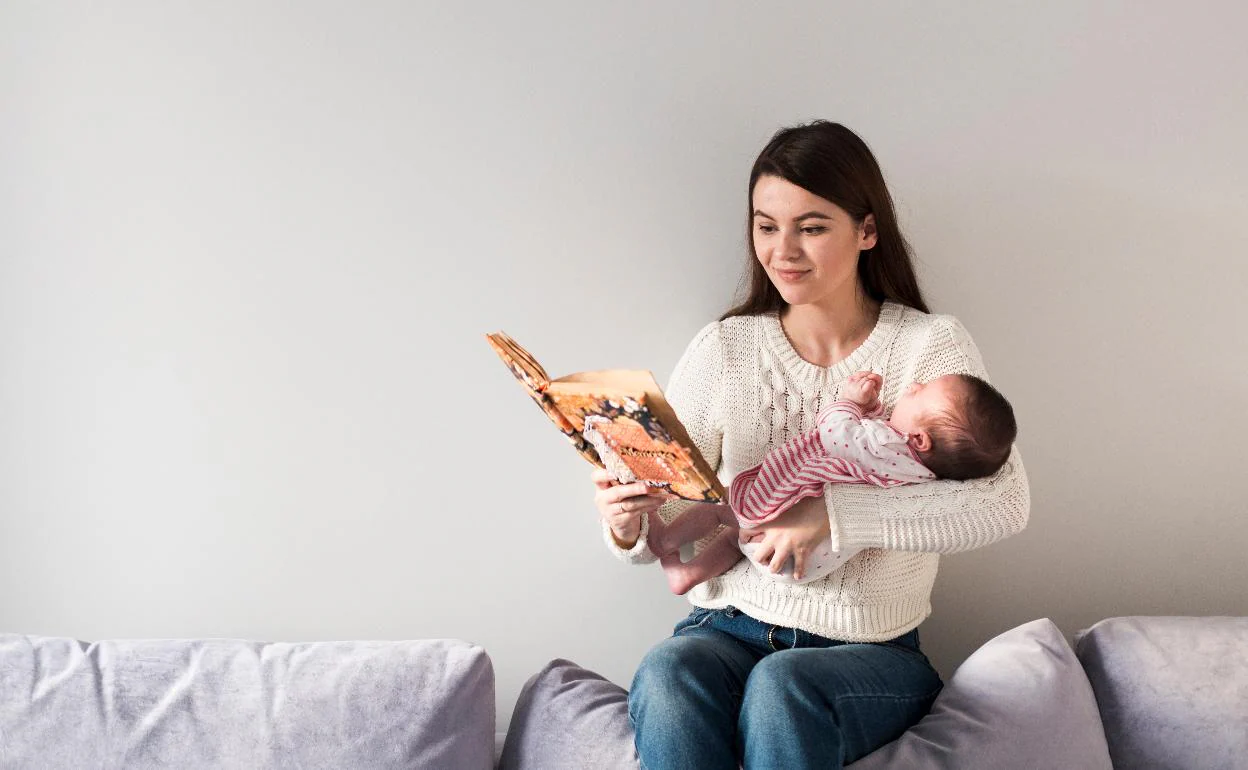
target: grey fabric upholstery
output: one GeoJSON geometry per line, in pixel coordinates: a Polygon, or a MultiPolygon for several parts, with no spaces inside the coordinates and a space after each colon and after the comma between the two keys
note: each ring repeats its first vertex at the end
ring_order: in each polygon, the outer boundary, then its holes
{"type": "MultiPolygon", "coordinates": [[[[902,737],[847,767],[854,770],[885,768],[966,770],[1014,768],[1066,770],[1110,770],[1110,759],[1091,687],[1065,637],[1049,619],[1042,619],[1019,626],[987,642],[958,668],[935,703],[930,714],[902,737]]],[[[598,768],[605,770],[634,770],[638,767],[624,689],[569,661],[555,659],[530,679],[522,691],[507,734],[499,770],[598,768]]]]}
{"type": "Polygon", "coordinates": [[[0,768],[445,768],[486,770],[492,766],[494,750],[494,677],[491,662],[481,647],[454,640],[285,644],[222,640],[118,640],[89,644],[65,638],[0,635],[0,768]]]}
{"type": "Polygon", "coordinates": [[[1122,617],[1103,620],[1076,635],[1076,650],[1093,686],[1115,767],[1135,770],[1174,769],[1230,770],[1248,767],[1248,618],[1240,617],[1122,617]]]}
{"type": "Polygon", "coordinates": [[[568,660],[555,659],[526,682],[518,699],[505,740],[498,770],[586,770],[637,770],[638,764],[627,709],[627,693],[623,688],[568,660]]]}
{"type": "Polygon", "coordinates": [[[1000,770],[1004,768],[1025,768],[1029,770],[1111,770],[1110,758],[1091,686],[1063,634],[1049,619],[1039,619],[1011,629],[982,645],[955,671],[926,717],[895,741],[848,766],[854,770],[905,768],[909,770],[1000,770]]]}

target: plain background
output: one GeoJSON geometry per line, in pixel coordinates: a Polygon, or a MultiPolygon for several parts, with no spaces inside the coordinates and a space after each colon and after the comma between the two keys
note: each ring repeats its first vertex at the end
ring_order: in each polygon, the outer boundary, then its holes
{"type": "Polygon", "coordinates": [[[602,547],[588,473],[485,345],[482,334],[504,328],[557,375],[588,368],[650,368],[664,384],[689,339],[730,304],[745,263],[745,182],[751,161],[777,127],[820,117],[842,121],[867,139],[884,167],[932,309],[960,317],[980,346],[994,381],[1015,404],[1033,497],[1031,525],[1021,535],[981,551],[944,558],[923,642],[945,675],[986,638],[1046,615],[1069,634],[1107,615],[1248,613],[1248,486],[1241,452],[1248,425],[1244,300],[1248,299],[1248,53],[1242,3],[1080,2],[1044,3],[399,3],[4,3],[0,21],[0,630],[83,638],[228,636],[276,640],[460,637],[484,644],[496,664],[501,731],[523,681],[553,657],[568,657],[626,686],[639,658],[686,611],[655,567],[628,568],[602,547]]]}

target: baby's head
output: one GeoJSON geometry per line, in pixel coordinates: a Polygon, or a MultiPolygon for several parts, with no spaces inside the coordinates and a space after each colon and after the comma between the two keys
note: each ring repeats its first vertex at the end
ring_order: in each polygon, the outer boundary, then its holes
{"type": "Polygon", "coordinates": [[[1017,427],[1012,407],[1000,392],[982,379],[968,375],[947,375],[925,383],[914,383],[905,392],[894,408],[888,423],[907,436],[918,457],[929,470],[941,479],[963,480],[988,476],[1000,469],[1007,459],[1017,434],[1017,427]]]}

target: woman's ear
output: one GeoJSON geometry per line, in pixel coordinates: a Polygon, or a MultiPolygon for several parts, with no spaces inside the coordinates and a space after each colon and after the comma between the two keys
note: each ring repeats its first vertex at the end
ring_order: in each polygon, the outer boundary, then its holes
{"type": "Polygon", "coordinates": [[[867,250],[873,248],[876,244],[878,240],[878,236],[875,219],[873,214],[867,214],[861,225],[859,248],[861,250],[867,250]]]}
{"type": "Polygon", "coordinates": [[[932,448],[932,443],[929,434],[924,430],[921,429],[913,433],[909,434],[908,439],[913,448],[918,452],[927,452],[932,448]]]}

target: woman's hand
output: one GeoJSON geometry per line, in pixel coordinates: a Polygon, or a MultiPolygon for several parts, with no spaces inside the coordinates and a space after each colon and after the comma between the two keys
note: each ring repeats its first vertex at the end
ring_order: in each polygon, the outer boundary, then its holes
{"type": "Polygon", "coordinates": [[[595,469],[590,475],[596,486],[595,503],[601,518],[610,528],[617,545],[624,549],[630,549],[635,545],[640,534],[641,517],[655,510],[675,496],[663,489],[648,487],[642,482],[623,484],[617,481],[605,469],[595,469]]]}
{"type": "Polygon", "coordinates": [[[761,565],[768,565],[771,573],[779,573],[790,556],[794,559],[793,579],[800,580],[804,575],[808,558],[815,547],[830,537],[830,528],[825,500],[820,496],[802,499],[772,521],[751,529],[741,529],[740,542],[754,542],[762,544],[754,554],[755,561],[761,565]]]}

